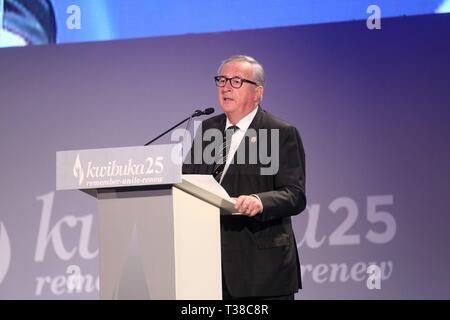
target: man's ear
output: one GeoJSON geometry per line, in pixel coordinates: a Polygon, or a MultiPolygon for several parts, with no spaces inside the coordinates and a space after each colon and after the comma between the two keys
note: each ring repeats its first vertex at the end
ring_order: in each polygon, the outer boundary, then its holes
{"type": "Polygon", "coordinates": [[[260,86],[259,86],[255,89],[256,91],[256,95],[255,97],[258,103],[260,103],[262,101],[264,92],[264,87],[260,86]]]}

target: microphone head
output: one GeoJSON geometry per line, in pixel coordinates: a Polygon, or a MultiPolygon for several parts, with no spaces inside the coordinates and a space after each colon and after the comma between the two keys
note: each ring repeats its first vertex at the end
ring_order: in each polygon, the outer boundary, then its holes
{"type": "Polygon", "coordinates": [[[204,114],[207,115],[214,113],[215,109],[214,111],[214,108],[207,108],[204,110],[204,114]]]}
{"type": "Polygon", "coordinates": [[[192,115],[192,117],[197,117],[203,115],[203,112],[200,110],[195,110],[195,111],[192,115]]]}

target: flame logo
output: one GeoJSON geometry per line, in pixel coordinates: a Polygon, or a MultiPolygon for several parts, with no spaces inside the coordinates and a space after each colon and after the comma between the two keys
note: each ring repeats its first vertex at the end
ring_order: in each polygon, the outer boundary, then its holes
{"type": "Polygon", "coordinates": [[[10,263],[11,253],[10,243],[9,240],[8,235],[5,228],[4,227],[3,223],[0,223],[0,284],[1,284],[8,271],[10,263]]]}
{"type": "Polygon", "coordinates": [[[73,169],[73,173],[76,178],[79,178],[79,185],[81,185],[84,179],[84,172],[82,168],[80,158],[78,153],[75,162],[73,169]]]}

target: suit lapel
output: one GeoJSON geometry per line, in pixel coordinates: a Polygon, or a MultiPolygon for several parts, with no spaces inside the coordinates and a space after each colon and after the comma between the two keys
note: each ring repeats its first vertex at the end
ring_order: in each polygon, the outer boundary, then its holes
{"type": "Polygon", "coordinates": [[[249,127],[249,129],[251,128],[256,130],[260,128],[263,116],[264,111],[263,110],[260,106],[258,106],[258,110],[254,118],[249,127]]]}

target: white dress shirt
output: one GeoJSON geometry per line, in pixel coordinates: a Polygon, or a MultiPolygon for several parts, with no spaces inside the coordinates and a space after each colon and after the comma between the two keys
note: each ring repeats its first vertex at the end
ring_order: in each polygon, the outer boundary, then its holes
{"type": "MultiPolygon", "coordinates": [[[[254,118],[257,112],[258,108],[257,106],[255,109],[239,121],[236,125],[239,129],[235,131],[232,137],[231,143],[229,151],[221,178],[219,183],[222,183],[223,178],[225,175],[237,149],[243,138],[247,130],[254,118]]],[[[229,128],[233,125],[227,117],[225,129],[229,128]]]]}

